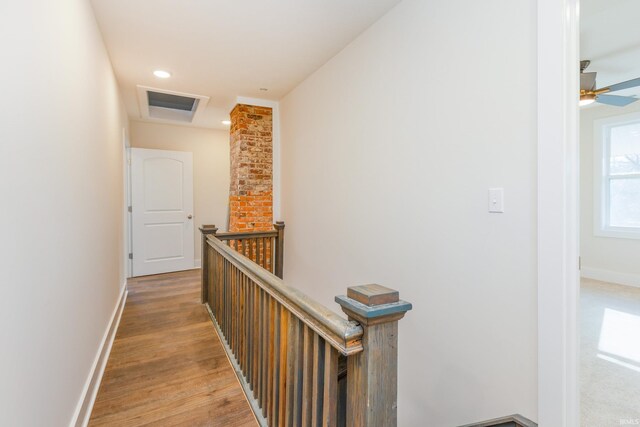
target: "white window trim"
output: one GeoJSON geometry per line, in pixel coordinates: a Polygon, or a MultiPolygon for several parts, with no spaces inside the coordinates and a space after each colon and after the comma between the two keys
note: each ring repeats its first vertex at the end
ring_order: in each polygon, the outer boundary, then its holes
{"type": "Polygon", "coordinates": [[[609,186],[605,185],[605,178],[607,176],[608,163],[606,163],[609,157],[608,153],[610,145],[608,139],[609,134],[607,130],[614,126],[640,121],[640,112],[610,117],[594,121],[593,141],[594,149],[593,181],[594,185],[594,204],[593,209],[594,215],[593,230],[594,236],[606,237],[636,239],[640,239],[640,228],[630,227],[620,227],[608,226],[608,213],[609,215],[608,203],[604,203],[608,200],[608,190],[609,186]]]}

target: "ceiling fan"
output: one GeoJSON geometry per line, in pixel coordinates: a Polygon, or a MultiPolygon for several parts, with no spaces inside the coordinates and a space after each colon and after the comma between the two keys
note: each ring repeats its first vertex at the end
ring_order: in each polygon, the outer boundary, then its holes
{"type": "Polygon", "coordinates": [[[584,60],[580,62],[580,98],[579,105],[584,106],[596,102],[608,105],[623,107],[639,100],[639,98],[631,97],[627,96],[609,95],[607,93],[613,92],[634,87],[640,86],[640,78],[638,78],[612,85],[602,88],[596,89],[596,72],[583,72],[590,64],[590,60],[584,60]]]}

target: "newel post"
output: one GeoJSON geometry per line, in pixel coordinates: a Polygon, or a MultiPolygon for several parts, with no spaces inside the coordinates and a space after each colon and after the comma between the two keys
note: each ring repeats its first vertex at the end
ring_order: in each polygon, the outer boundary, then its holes
{"type": "Polygon", "coordinates": [[[359,322],[363,328],[363,351],[347,358],[347,404],[346,425],[352,427],[395,427],[397,423],[397,350],[398,322],[412,306],[409,302],[399,300],[399,292],[376,284],[349,287],[346,296],[337,296],[335,300],[350,319],[359,322]]]}
{"type": "Polygon", "coordinates": [[[215,235],[219,229],[214,225],[203,225],[200,228],[202,240],[201,259],[201,272],[202,276],[201,283],[201,301],[203,304],[207,302],[208,298],[208,287],[209,270],[207,238],[208,235],[215,235]]]}
{"type": "Polygon", "coordinates": [[[277,221],[274,225],[274,227],[278,233],[275,242],[275,265],[274,274],[278,277],[282,279],[283,277],[284,247],[284,231],[285,225],[283,221],[277,221]]]}

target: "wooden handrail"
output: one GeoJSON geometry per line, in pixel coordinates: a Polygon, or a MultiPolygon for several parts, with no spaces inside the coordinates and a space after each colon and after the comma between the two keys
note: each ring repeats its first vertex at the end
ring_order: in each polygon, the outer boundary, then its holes
{"type": "Polygon", "coordinates": [[[284,223],[276,223],[274,232],[218,233],[215,226],[202,226],[202,298],[258,421],[261,426],[393,427],[397,425],[397,348],[398,322],[412,305],[400,299],[397,291],[376,284],[350,287],[345,295],[336,297],[336,301],[347,315],[348,320],[312,299],[296,288],[287,285],[273,273],[282,274],[284,243],[284,223]],[[268,239],[270,245],[260,251],[259,239],[268,239]]]}
{"type": "Polygon", "coordinates": [[[271,296],[287,308],[319,335],[332,344],[334,348],[344,355],[353,354],[363,350],[361,340],[364,329],[356,322],[346,320],[323,305],[313,300],[296,288],[286,285],[283,280],[256,264],[248,258],[236,251],[226,246],[214,237],[207,237],[208,244],[222,254],[246,275],[271,296]]]}
{"type": "Polygon", "coordinates": [[[240,240],[248,238],[258,238],[277,237],[279,231],[275,230],[270,231],[263,231],[239,232],[227,232],[215,233],[215,235],[218,239],[223,241],[230,240],[240,240]]]}

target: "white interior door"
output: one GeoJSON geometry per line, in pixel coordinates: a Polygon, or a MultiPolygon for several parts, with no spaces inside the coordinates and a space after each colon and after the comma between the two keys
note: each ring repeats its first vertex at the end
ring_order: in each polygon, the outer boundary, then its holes
{"type": "Polygon", "coordinates": [[[138,276],[190,269],[194,268],[193,178],[192,152],[185,152],[131,148],[132,203],[132,231],[133,275],[138,276]]]}

